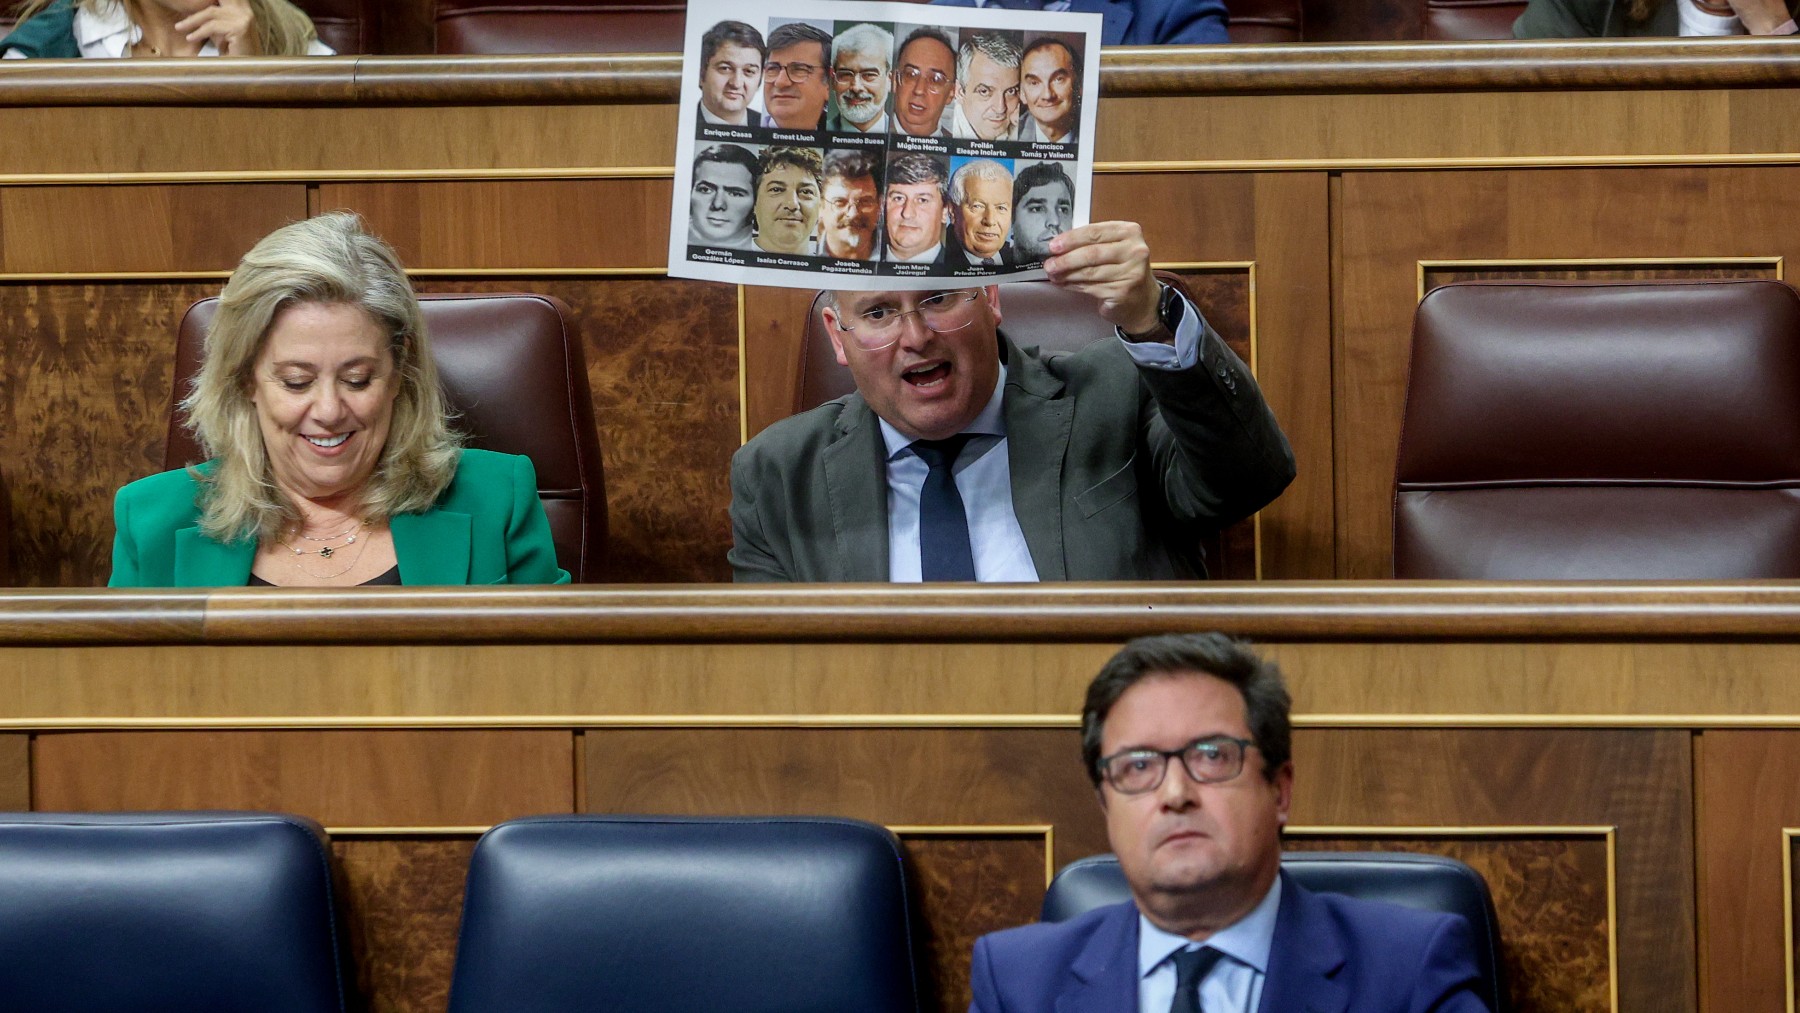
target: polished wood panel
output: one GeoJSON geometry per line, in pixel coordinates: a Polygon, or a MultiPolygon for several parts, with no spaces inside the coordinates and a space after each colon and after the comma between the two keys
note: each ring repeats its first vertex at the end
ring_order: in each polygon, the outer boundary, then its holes
{"type": "Polygon", "coordinates": [[[1537,267],[1527,263],[1516,266],[1427,266],[1423,271],[1423,287],[1426,293],[1444,284],[1468,281],[1528,282],[1533,280],[1626,282],[1667,280],[1746,279],[1779,280],[1778,264],[1767,263],[1719,266],[1699,262],[1691,264],[1665,264],[1641,266],[1537,267]]]}
{"type": "Polygon", "coordinates": [[[30,736],[22,734],[0,735],[0,811],[22,811],[31,809],[30,770],[30,736]]]}
{"type": "Polygon", "coordinates": [[[588,376],[605,468],[608,529],[607,579],[634,583],[729,581],[729,457],[739,444],[735,292],[730,286],[662,278],[516,278],[492,279],[433,277],[417,283],[422,292],[484,292],[527,291],[556,296],[568,303],[583,337],[588,376]]]}
{"type": "Polygon", "coordinates": [[[1800,827],[1800,734],[1789,731],[1707,730],[1698,737],[1696,775],[1703,833],[1699,839],[1699,904],[1704,927],[1700,955],[1704,988],[1702,999],[1705,1010],[1782,1009],[1795,998],[1787,993],[1794,983],[1786,974],[1784,938],[1800,938],[1795,926],[1785,924],[1784,861],[1792,861],[1783,831],[1800,827]]]}
{"type": "Polygon", "coordinates": [[[399,730],[378,733],[363,731],[70,733],[38,736],[32,766],[34,805],[47,810],[189,809],[261,809],[287,811],[309,816],[328,826],[471,826],[528,814],[570,811],[573,802],[571,742],[569,732],[518,730],[462,731],[399,730]]]}
{"type": "MultiPolygon", "coordinates": [[[[665,265],[670,211],[670,182],[665,179],[585,179],[440,182],[436,183],[329,183],[319,186],[319,204],[327,210],[345,208],[361,212],[373,230],[392,243],[409,269],[420,270],[641,269],[657,270],[665,265]]],[[[657,148],[647,164],[666,163],[667,153],[657,148]]]]}
{"type": "Polygon", "coordinates": [[[732,815],[804,813],[844,816],[890,825],[943,827],[1056,826],[1056,863],[1106,850],[1104,832],[1091,785],[1080,770],[1078,735],[1071,729],[817,729],[594,729],[586,732],[586,811],[732,815]]]}
{"type": "Polygon", "coordinates": [[[1420,260],[1536,261],[1578,258],[1666,257],[1700,261],[1710,257],[1800,257],[1800,241],[1786,225],[1800,210],[1800,167],[1763,167],[1754,169],[1641,169],[1628,176],[1597,169],[1523,172],[1366,173],[1344,178],[1341,274],[1345,317],[1333,398],[1337,414],[1336,477],[1340,493],[1337,576],[1356,579],[1391,575],[1391,499],[1420,260]]]}
{"type": "Polygon", "coordinates": [[[335,838],[331,844],[342,890],[340,899],[360,991],[369,1013],[437,1013],[447,1007],[467,869],[475,836],[395,836],[335,838]]]}
{"type": "Polygon", "coordinates": [[[297,185],[193,185],[130,187],[0,187],[0,238],[0,271],[11,274],[121,272],[229,271],[255,242],[275,228],[306,215],[305,189],[297,185]]]}
{"type": "Polygon", "coordinates": [[[924,929],[915,958],[923,964],[922,983],[928,990],[928,1007],[950,1013],[968,1010],[970,1001],[969,974],[973,943],[983,934],[1036,921],[1045,888],[1043,838],[1024,835],[935,835],[909,834],[902,838],[913,892],[924,929]]]}
{"type": "Polygon", "coordinates": [[[1295,737],[1296,784],[1293,817],[1297,825],[1350,826],[1603,826],[1616,827],[1619,1002],[1627,1010],[1690,1010],[1696,1003],[1693,780],[1690,736],[1686,731],[1344,729],[1307,731],[1295,737]]]}
{"type": "Polygon", "coordinates": [[[1332,837],[1297,836],[1286,841],[1290,851],[1392,851],[1440,854],[1467,863],[1483,877],[1494,900],[1499,925],[1502,962],[1514,1013],[1552,1013],[1611,1010],[1611,873],[1606,840],[1600,835],[1532,836],[1530,831],[1519,837],[1483,836],[1332,837]]]}
{"type": "MultiPolygon", "coordinates": [[[[218,293],[218,282],[0,283],[0,412],[0,452],[11,497],[10,549],[16,583],[29,586],[103,585],[111,570],[113,496],[121,485],[160,471],[173,381],[174,334],[181,315],[192,301],[218,293]]],[[[0,201],[22,191],[0,191],[0,201]]],[[[131,188],[115,188],[115,197],[131,188]]]]}

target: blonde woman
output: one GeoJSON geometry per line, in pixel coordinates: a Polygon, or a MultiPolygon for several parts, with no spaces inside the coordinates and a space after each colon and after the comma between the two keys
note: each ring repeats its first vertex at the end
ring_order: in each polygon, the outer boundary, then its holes
{"type": "Polygon", "coordinates": [[[0,41],[0,58],[83,58],[335,55],[333,50],[318,40],[311,18],[286,0],[25,0],[17,9],[18,24],[13,32],[0,41]]]}
{"type": "Polygon", "coordinates": [[[244,257],[226,286],[205,342],[202,366],[182,407],[211,460],[130,483],[116,497],[112,586],[167,586],[564,583],[570,576],[556,565],[553,542],[529,458],[461,448],[432,357],[418,302],[396,256],[350,212],[334,212],[287,226],[265,237],[244,257]]]}

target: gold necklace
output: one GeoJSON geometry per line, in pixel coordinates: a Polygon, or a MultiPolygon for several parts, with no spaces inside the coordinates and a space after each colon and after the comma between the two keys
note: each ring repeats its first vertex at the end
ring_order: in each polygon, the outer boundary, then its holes
{"type": "Polygon", "coordinates": [[[305,549],[295,545],[285,538],[279,540],[297,556],[312,554],[317,554],[323,559],[330,559],[334,553],[357,542],[357,535],[364,526],[364,521],[359,519],[349,528],[339,534],[318,537],[305,535],[300,528],[292,529],[293,534],[306,541],[327,543],[336,541],[341,538],[346,540],[340,546],[327,544],[315,549],[305,549]]]}
{"type": "MultiPolygon", "coordinates": [[[[368,540],[364,540],[361,547],[356,552],[350,562],[340,569],[329,573],[320,573],[307,569],[302,562],[303,556],[314,553],[296,549],[292,561],[296,569],[308,576],[318,580],[329,580],[343,575],[357,566],[368,545],[368,540]]],[[[329,547],[316,551],[322,558],[330,559],[331,553],[329,547]]],[[[289,544],[288,548],[295,548],[289,544]]]]}

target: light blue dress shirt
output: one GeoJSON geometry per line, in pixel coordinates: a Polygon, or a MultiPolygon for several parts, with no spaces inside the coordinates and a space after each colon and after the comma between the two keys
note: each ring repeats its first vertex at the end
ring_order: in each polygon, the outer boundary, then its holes
{"type": "Polygon", "coordinates": [[[1209,946],[1225,955],[1199,983],[1200,1008],[1207,1013],[1255,1013],[1260,1002],[1280,902],[1281,882],[1279,876],[1266,895],[1246,916],[1200,943],[1159,929],[1140,913],[1138,1012],[1143,1013],[1168,1013],[1173,1002],[1177,977],[1172,957],[1181,950],[1209,946]]]}
{"type": "MultiPolygon", "coordinates": [[[[1036,582],[1039,577],[1012,503],[1010,469],[1003,406],[1006,369],[1002,363],[996,388],[977,418],[962,431],[978,435],[967,444],[954,465],[953,476],[968,519],[976,579],[980,582],[1036,582]]],[[[920,582],[922,578],[919,536],[919,497],[930,467],[910,449],[911,440],[882,418],[879,423],[887,455],[889,571],[890,582],[920,582]]],[[[1173,370],[1191,368],[1198,360],[1202,330],[1200,313],[1183,298],[1183,314],[1174,344],[1121,342],[1134,360],[1142,365],[1173,370]]]]}

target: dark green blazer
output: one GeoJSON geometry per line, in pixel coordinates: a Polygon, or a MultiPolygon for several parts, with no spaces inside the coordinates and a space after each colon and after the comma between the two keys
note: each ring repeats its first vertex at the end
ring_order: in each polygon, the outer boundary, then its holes
{"type": "MultiPolygon", "coordinates": [[[[1108,338],[1074,353],[1043,355],[1000,338],[1007,374],[1002,396],[1013,507],[1041,580],[1164,580],[1194,577],[1205,571],[1197,550],[1202,535],[1248,515],[1271,501],[1294,478],[1295,462],[1288,444],[1245,366],[1208,325],[1201,336],[1199,361],[1187,371],[1137,366],[1120,341],[1108,338]]],[[[859,394],[851,394],[767,428],[734,455],[731,469],[733,546],[728,555],[737,581],[849,582],[889,580],[886,450],[876,416],[859,394]]]]}
{"type": "MultiPolygon", "coordinates": [[[[557,566],[551,532],[539,497],[534,468],[527,457],[464,449],[453,480],[430,511],[393,516],[389,521],[403,585],[534,584],[569,583],[570,575],[557,566]]],[[[248,581],[257,546],[253,538],[222,544],[200,533],[197,498],[203,487],[189,470],[179,468],[130,483],[118,492],[115,503],[116,534],[110,587],[193,587],[244,586],[248,581]]]]}
{"type": "Polygon", "coordinates": [[[27,57],[50,58],[80,58],[80,51],[73,32],[75,13],[73,0],[57,0],[0,39],[0,54],[14,49],[27,57]]]}

